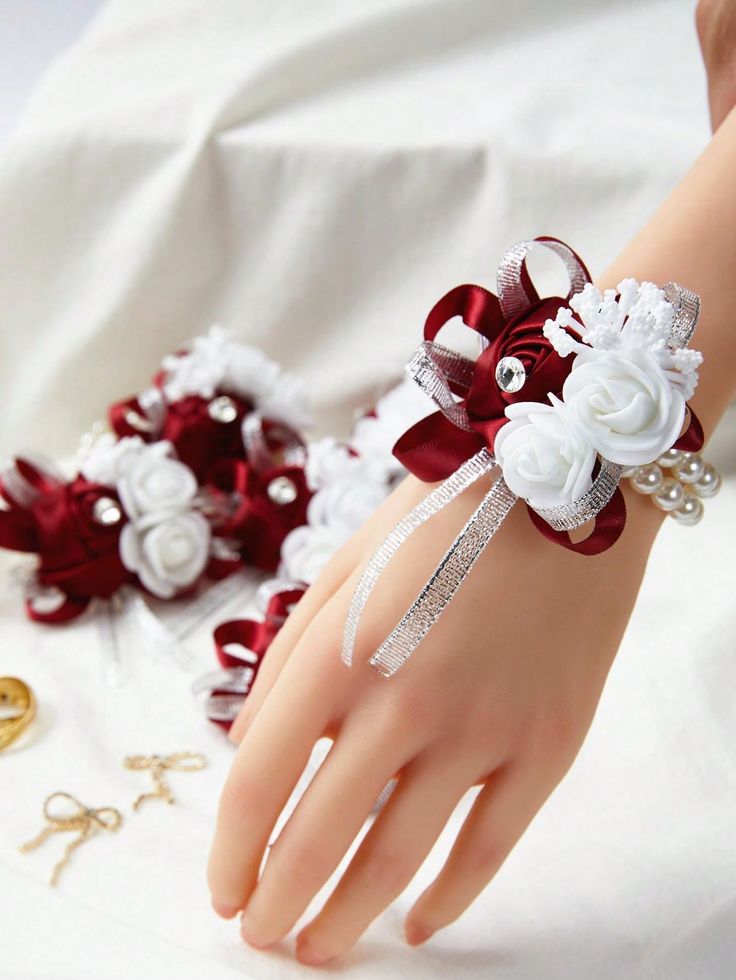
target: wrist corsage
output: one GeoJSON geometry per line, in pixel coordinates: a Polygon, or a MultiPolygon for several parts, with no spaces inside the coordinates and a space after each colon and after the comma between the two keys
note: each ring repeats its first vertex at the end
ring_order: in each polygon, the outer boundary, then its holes
{"type": "Polygon", "coordinates": [[[464,285],[452,290],[437,303],[426,320],[423,342],[407,365],[408,374],[435,403],[438,410],[409,429],[398,441],[393,451],[404,466],[422,480],[441,483],[397,525],[366,566],[350,606],[343,641],[343,660],[350,664],[362,612],[384,567],[409,536],[471,484],[495,470],[498,474],[487,494],[461,531],[408,611],[371,658],[370,665],[388,677],[401,667],[444,611],[489,541],[519,498],[525,502],[534,527],[551,540],[581,554],[595,555],[612,546],[624,529],[626,514],[619,483],[623,472],[652,463],[669,450],[695,452],[702,447],[703,431],[687,402],[695,390],[701,354],[686,348],[698,320],[699,298],[674,282],[662,287],[629,279],[602,293],[592,284],[586,267],[570,248],[556,239],[542,238],[515,246],[504,255],[498,271],[498,296],[478,286],[464,285]],[[567,297],[540,298],[531,282],[525,259],[534,247],[549,248],[565,262],[571,284],[567,297]],[[457,316],[481,338],[482,350],[475,362],[435,342],[442,326],[457,316]],[[573,540],[568,533],[587,524],[589,535],[573,540]]]}
{"type": "Polygon", "coordinates": [[[0,548],[36,554],[36,564],[24,583],[29,617],[49,624],[74,620],[95,599],[110,599],[122,586],[134,585],[164,601],[191,592],[204,578],[221,578],[246,565],[274,572],[281,560],[281,545],[290,532],[304,524],[312,494],[305,477],[306,445],[301,429],[311,421],[301,384],[258,350],[236,342],[219,326],[177,355],[166,357],[151,386],[139,395],[111,406],[108,414],[112,432],[97,428],[82,440],[78,472],[69,480],[55,464],[29,455],[11,460],[0,473],[0,548]]]}

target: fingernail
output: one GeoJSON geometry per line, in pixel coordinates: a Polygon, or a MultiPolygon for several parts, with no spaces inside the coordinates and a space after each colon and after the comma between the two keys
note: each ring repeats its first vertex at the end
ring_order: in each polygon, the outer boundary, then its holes
{"type": "Polygon", "coordinates": [[[213,908],[217,915],[225,919],[233,919],[239,910],[239,909],[229,905],[220,902],[213,898],[211,901],[213,908]]]}
{"type": "Polygon", "coordinates": [[[250,945],[259,949],[264,949],[273,944],[262,941],[257,934],[255,923],[244,913],[241,919],[241,924],[240,929],[242,938],[250,945]]]}
{"type": "Polygon", "coordinates": [[[405,927],[405,936],[408,944],[414,946],[418,946],[429,940],[434,933],[427,928],[414,923],[407,923],[405,927]]]}
{"type": "Polygon", "coordinates": [[[311,946],[308,941],[298,938],[296,948],[296,956],[299,962],[305,965],[314,966],[322,966],[334,957],[331,955],[322,953],[311,946]]]}

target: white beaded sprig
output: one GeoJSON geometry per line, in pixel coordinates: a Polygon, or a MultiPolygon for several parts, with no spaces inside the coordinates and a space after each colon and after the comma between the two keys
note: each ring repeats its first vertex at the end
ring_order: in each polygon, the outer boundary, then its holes
{"type": "Polygon", "coordinates": [[[624,469],[621,477],[629,479],[632,486],[639,493],[649,495],[656,506],[686,526],[696,525],[701,519],[704,512],[703,500],[715,496],[721,487],[721,476],[713,465],[703,460],[701,455],[672,448],[668,450],[653,463],[624,469]]]}

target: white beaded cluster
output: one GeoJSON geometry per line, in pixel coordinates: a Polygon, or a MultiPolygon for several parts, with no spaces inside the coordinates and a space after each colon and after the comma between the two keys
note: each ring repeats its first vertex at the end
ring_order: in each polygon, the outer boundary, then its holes
{"type": "Polygon", "coordinates": [[[650,496],[655,506],[672,516],[680,523],[687,526],[695,525],[701,520],[704,511],[703,500],[715,496],[720,488],[722,478],[713,465],[703,460],[701,455],[672,448],[660,456],[655,462],[641,466],[623,469],[622,477],[629,479],[632,486],[637,492],[650,496]]]}

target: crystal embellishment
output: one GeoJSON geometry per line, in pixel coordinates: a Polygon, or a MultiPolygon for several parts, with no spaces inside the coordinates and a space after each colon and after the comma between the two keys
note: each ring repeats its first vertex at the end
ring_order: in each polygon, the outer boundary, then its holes
{"type": "Polygon", "coordinates": [[[237,418],[238,410],[236,403],[228,396],[218,396],[211,401],[208,406],[208,414],[214,421],[226,424],[233,422],[237,418]]]}
{"type": "Polygon", "coordinates": [[[112,526],[119,523],[122,518],[122,511],[117,501],[109,497],[101,497],[94,502],[92,513],[93,519],[99,524],[105,526],[112,526]]]}
{"type": "Polygon", "coordinates": [[[272,502],[280,506],[288,505],[296,500],[298,495],[298,491],[295,483],[290,478],[283,476],[274,478],[268,485],[267,490],[268,496],[272,502]]]}
{"type": "Polygon", "coordinates": [[[526,371],[523,363],[517,358],[512,356],[508,356],[500,359],[497,365],[495,373],[495,379],[500,389],[505,392],[510,393],[514,393],[520,390],[526,382],[526,371]]]}

